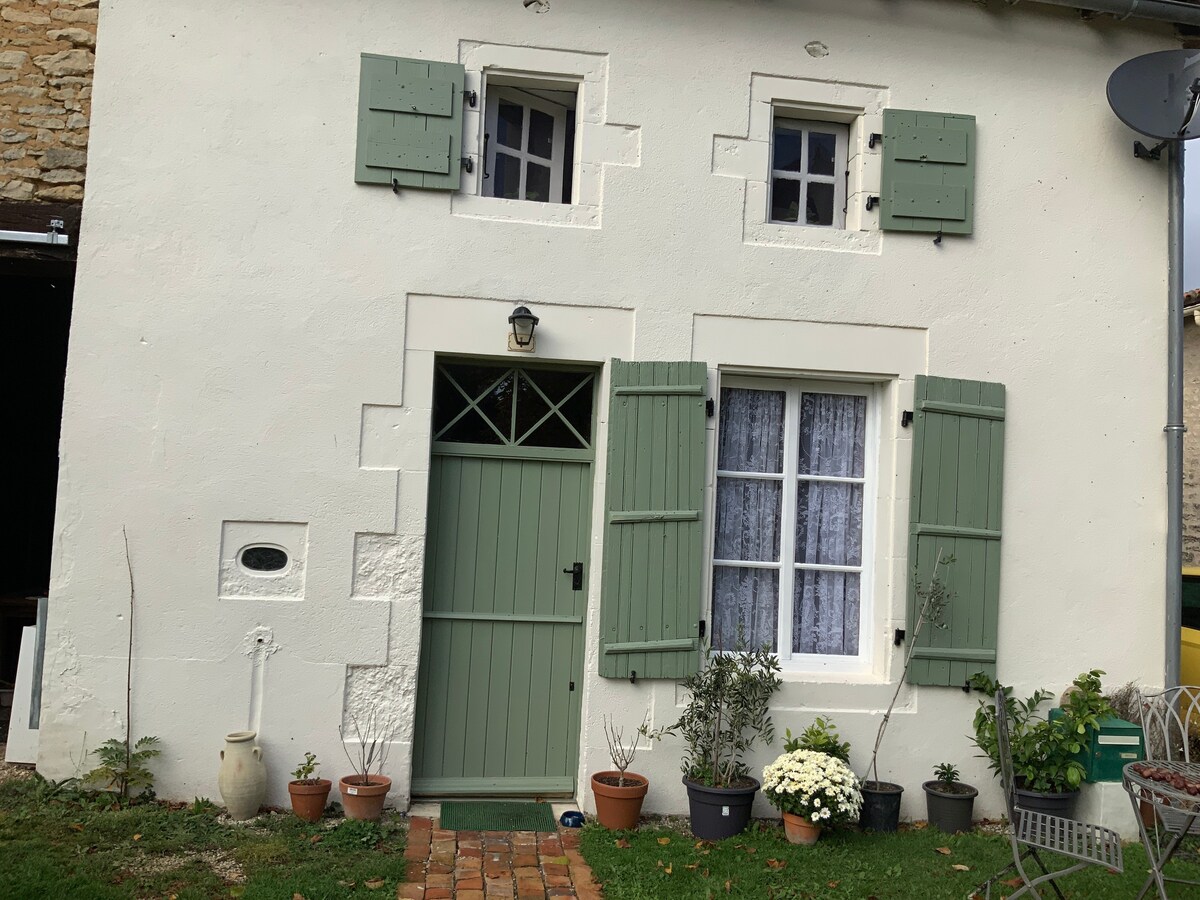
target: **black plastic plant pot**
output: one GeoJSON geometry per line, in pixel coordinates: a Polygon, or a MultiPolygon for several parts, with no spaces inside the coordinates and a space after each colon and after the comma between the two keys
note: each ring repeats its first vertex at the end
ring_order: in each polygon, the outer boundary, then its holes
{"type": "Polygon", "coordinates": [[[1074,819],[1075,808],[1080,792],[1076,791],[1051,793],[1030,791],[1018,786],[1015,790],[1018,805],[1024,809],[1068,819],[1074,819]]]}
{"type": "Polygon", "coordinates": [[[922,785],[926,795],[927,805],[927,816],[929,824],[947,833],[953,833],[970,831],[972,827],[973,804],[978,792],[973,786],[958,783],[954,783],[950,791],[942,781],[927,781],[922,785]]]}
{"type": "Polygon", "coordinates": [[[696,837],[706,840],[721,840],[738,834],[744,830],[749,822],[754,796],[761,784],[753,778],[746,778],[752,785],[731,788],[711,787],[694,782],[685,777],[683,781],[687,789],[692,831],[696,837]]]}
{"type": "Polygon", "coordinates": [[[861,829],[879,832],[894,832],[898,829],[901,798],[904,788],[898,784],[883,782],[868,781],[863,783],[861,790],[863,800],[859,823],[861,829]]]}

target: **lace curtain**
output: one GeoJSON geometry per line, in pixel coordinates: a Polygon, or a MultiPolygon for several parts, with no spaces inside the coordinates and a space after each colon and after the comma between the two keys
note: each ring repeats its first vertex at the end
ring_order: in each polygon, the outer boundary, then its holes
{"type": "MultiPolygon", "coordinates": [[[[786,395],[781,391],[722,388],[722,411],[718,442],[718,469],[728,473],[758,473],[756,479],[727,474],[718,477],[714,553],[716,560],[768,563],[770,567],[717,565],[713,581],[713,646],[723,650],[735,646],[740,628],[749,644],[766,643],[777,650],[781,581],[781,535],[785,528],[795,528],[795,563],[862,567],[863,486],[854,482],[795,479],[795,474],[861,479],[864,471],[866,398],[861,396],[805,393],[800,402],[798,473],[783,473],[786,395]],[[783,491],[793,484],[797,492],[795,523],[783,521],[783,491]]],[[[855,655],[858,651],[860,573],[791,568],[792,582],[792,653],[855,655]]]]}

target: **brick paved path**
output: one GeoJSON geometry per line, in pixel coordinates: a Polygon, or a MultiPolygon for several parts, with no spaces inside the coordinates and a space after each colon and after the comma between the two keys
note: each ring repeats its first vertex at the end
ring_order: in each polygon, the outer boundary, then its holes
{"type": "Polygon", "coordinates": [[[559,833],[442,831],[431,818],[414,817],[411,822],[405,855],[408,861],[407,884],[401,886],[397,895],[402,900],[437,900],[442,897],[463,900],[485,900],[489,898],[541,898],[574,897],[580,900],[600,900],[602,893],[579,851],[578,831],[563,828],[559,833]]]}

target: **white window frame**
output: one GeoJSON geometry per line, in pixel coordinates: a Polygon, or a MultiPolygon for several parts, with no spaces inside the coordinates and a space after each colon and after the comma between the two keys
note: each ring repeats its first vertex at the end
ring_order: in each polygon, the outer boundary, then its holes
{"type": "Polygon", "coordinates": [[[481,195],[495,198],[493,191],[495,181],[489,176],[496,171],[498,108],[501,100],[524,108],[520,149],[503,147],[503,154],[520,159],[520,179],[517,199],[524,202],[542,202],[527,200],[525,196],[528,163],[546,166],[547,160],[527,150],[531,117],[528,110],[535,109],[553,118],[552,155],[549,161],[550,174],[550,200],[545,202],[559,205],[563,203],[562,195],[566,138],[566,117],[568,110],[525,91],[514,85],[497,85],[489,88],[485,97],[485,135],[491,136],[486,142],[485,166],[484,175],[481,179],[481,195]]]}
{"type": "Polygon", "coordinates": [[[780,108],[773,108],[771,128],[771,161],[768,185],[768,222],[773,224],[820,228],[845,229],[847,198],[849,128],[846,124],[805,119],[787,115],[780,108]],[[829,226],[804,221],[805,202],[809,183],[833,184],[834,190],[832,222],[829,226]],[[802,172],[777,169],[775,165],[775,130],[781,126],[800,133],[802,141],[801,154],[802,172]],[[800,208],[795,222],[771,218],[775,179],[791,180],[800,182],[800,208]],[[835,135],[834,172],[832,176],[808,172],[810,133],[815,132],[835,135]]]}
{"type": "MultiPolygon", "coordinates": [[[[879,404],[875,385],[797,377],[720,376],[717,397],[723,387],[785,392],[785,413],[783,471],[780,475],[718,470],[715,450],[713,454],[713,499],[716,503],[717,480],[723,477],[780,480],[784,485],[781,515],[780,558],[774,562],[727,560],[716,558],[716,515],[712,515],[708,601],[710,622],[714,605],[712,569],[718,566],[771,569],[779,571],[777,634],[777,655],[784,671],[814,674],[869,672],[873,662],[875,623],[874,595],[876,504],[878,492],[879,424],[879,404]],[[858,572],[860,576],[859,641],[857,656],[792,653],[791,649],[795,575],[798,570],[858,572]],[[831,481],[864,484],[861,565],[841,566],[795,562],[795,526],[798,502],[798,488],[801,481],[831,481]],[[863,478],[800,475],[798,471],[799,451],[800,400],[803,393],[847,394],[867,398],[863,478]]],[[[721,411],[717,409],[718,446],[721,411]]]]}

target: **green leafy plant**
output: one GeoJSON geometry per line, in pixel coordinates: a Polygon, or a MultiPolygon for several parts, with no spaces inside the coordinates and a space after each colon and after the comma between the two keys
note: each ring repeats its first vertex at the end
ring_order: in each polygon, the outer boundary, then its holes
{"type": "Polygon", "coordinates": [[[987,698],[980,700],[974,718],[974,742],[989,760],[992,770],[998,773],[1000,764],[994,698],[997,691],[1003,689],[1014,776],[1018,787],[1029,791],[1059,793],[1077,790],[1083,781],[1085,769],[1075,757],[1084,749],[1089,733],[1098,727],[1100,719],[1113,714],[1113,709],[1101,692],[1102,670],[1093,669],[1078,676],[1064,698],[1063,715],[1051,721],[1036,714],[1038,707],[1054,695],[1041,688],[1023,701],[1012,696],[1012,688],[1000,684],[980,672],[970,679],[972,687],[985,693],[987,698]]]}
{"type": "Polygon", "coordinates": [[[960,774],[958,768],[950,763],[942,763],[935,766],[933,770],[936,782],[944,786],[950,786],[959,783],[960,779],[960,774]]]}
{"type": "Polygon", "coordinates": [[[320,781],[315,775],[316,769],[321,765],[314,754],[306,751],[304,759],[292,773],[293,780],[297,783],[307,785],[314,785],[320,781]]]}
{"type": "Polygon", "coordinates": [[[154,776],[147,765],[150,760],[160,755],[159,738],[151,736],[141,737],[133,746],[119,739],[108,739],[93,752],[101,763],[82,778],[83,787],[114,795],[120,801],[152,796],[154,776]]]}
{"type": "Polygon", "coordinates": [[[749,771],[744,759],[760,738],[769,745],[774,740],[774,727],[768,711],[770,699],[781,685],[779,660],[766,645],[750,650],[740,638],[733,652],[714,652],[710,646],[705,646],[703,666],[682,683],[690,699],[676,724],[645,733],[648,737],[660,738],[665,734],[679,734],[687,744],[680,770],[691,781],[708,786],[731,787],[747,778],[749,771]]]}
{"type": "Polygon", "coordinates": [[[808,750],[827,754],[848,763],[850,748],[849,742],[842,742],[832,719],[818,716],[813,723],[798,736],[793,736],[789,728],[786,732],[785,751],[789,753],[799,750],[808,750]]]}

